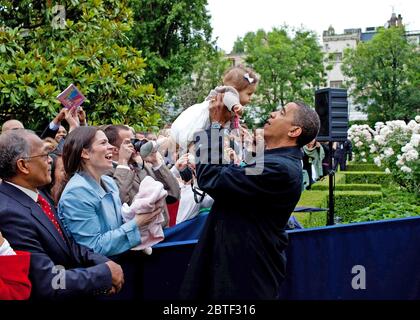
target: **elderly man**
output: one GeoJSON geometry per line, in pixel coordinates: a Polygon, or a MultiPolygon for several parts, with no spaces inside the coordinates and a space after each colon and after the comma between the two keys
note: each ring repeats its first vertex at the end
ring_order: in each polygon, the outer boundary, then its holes
{"type": "Polygon", "coordinates": [[[12,119],[3,123],[2,128],[2,133],[3,133],[10,130],[23,129],[24,127],[22,123],[18,120],[12,119]]]}
{"type": "Polygon", "coordinates": [[[315,111],[301,103],[295,102],[289,103],[278,111],[272,113],[264,128],[265,150],[256,156],[256,163],[243,166],[222,163],[220,130],[231,115],[226,114],[221,97],[219,95],[210,109],[212,127],[206,134],[200,133],[196,145],[200,154],[200,161],[196,166],[198,186],[215,200],[201,236],[193,254],[181,290],[181,299],[209,299],[213,300],[226,299],[278,299],[280,286],[285,276],[286,259],[285,254],[288,238],[285,230],[288,220],[300,197],[302,182],[302,153],[300,148],[315,138],[318,132],[320,124],[318,116],[315,111]],[[259,163],[263,165],[260,172],[254,170],[259,163]],[[217,154],[219,159],[210,159],[206,157],[217,154]]]}
{"type": "Polygon", "coordinates": [[[38,191],[40,187],[50,183],[51,179],[50,171],[51,159],[47,152],[47,147],[40,138],[30,131],[25,130],[7,131],[0,135],[0,178],[4,179],[0,186],[0,223],[1,231],[15,250],[29,251],[31,255],[30,271],[29,276],[33,287],[31,298],[49,299],[90,296],[118,292],[122,287],[124,280],[122,269],[118,264],[77,244],[70,238],[66,234],[61,223],[57,218],[55,210],[38,191]]]}

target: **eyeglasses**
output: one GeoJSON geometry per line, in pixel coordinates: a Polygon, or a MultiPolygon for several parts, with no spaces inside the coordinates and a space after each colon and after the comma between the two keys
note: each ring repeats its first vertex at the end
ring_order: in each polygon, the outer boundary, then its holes
{"type": "Polygon", "coordinates": [[[46,153],[44,154],[37,155],[25,157],[21,158],[24,159],[30,159],[38,157],[43,157],[43,160],[48,160],[48,159],[51,155],[51,153],[46,153]]]}

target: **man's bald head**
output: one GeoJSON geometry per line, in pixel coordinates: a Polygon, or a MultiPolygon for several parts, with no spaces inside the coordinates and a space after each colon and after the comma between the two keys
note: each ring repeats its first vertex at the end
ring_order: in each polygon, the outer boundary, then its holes
{"type": "Polygon", "coordinates": [[[9,120],[3,123],[2,128],[2,133],[7,132],[5,131],[20,129],[24,129],[24,128],[23,124],[19,121],[14,119],[10,120],[9,120]]]}

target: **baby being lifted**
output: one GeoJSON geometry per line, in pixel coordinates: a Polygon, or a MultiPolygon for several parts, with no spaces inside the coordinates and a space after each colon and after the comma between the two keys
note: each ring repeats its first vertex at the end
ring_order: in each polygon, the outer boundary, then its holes
{"type": "Polygon", "coordinates": [[[256,90],[258,79],[253,70],[238,66],[228,70],[223,77],[223,85],[211,90],[204,102],[191,106],[181,113],[171,126],[171,133],[172,137],[179,145],[183,149],[187,147],[193,140],[196,132],[210,128],[211,124],[209,114],[210,102],[216,98],[217,94],[224,93],[223,100],[224,104],[228,110],[233,114],[231,120],[228,124],[232,130],[239,128],[239,121],[244,111],[244,106],[248,104],[251,100],[252,96],[256,90]]]}

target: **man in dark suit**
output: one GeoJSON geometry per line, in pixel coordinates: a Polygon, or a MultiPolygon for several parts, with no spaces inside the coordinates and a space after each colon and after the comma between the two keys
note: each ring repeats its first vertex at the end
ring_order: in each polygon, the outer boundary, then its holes
{"type": "Polygon", "coordinates": [[[200,161],[196,166],[198,186],[213,198],[214,202],[201,236],[193,254],[180,292],[181,298],[188,299],[230,300],[245,299],[257,299],[270,300],[279,298],[279,288],[285,276],[286,259],[285,254],[288,238],[285,230],[288,220],[300,197],[302,182],[302,153],[300,148],[315,138],[319,129],[319,119],[315,111],[301,103],[289,103],[278,111],[272,113],[264,127],[265,150],[257,155],[255,163],[242,166],[231,164],[224,164],[222,160],[222,127],[230,118],[219,95],[210,109],[210,117],[212,121],[212,129],[200,134],[196,143],[200,161]]]}
{"type": "Polygon", "coordinates": [[[0,185],[0,229],[15,250],[27,251],[31,252],[31,260],[29,277],[32,283],[32,292],[31,297],[37,299],[59,299],[63,298],[92,296],[119,292],[124,282],[123,270],[118,264],[77,244],[67,236],[54,210],[39,193],[37,189],[51,182],[50,170],[51,160],[47,152],[46,146],[41,139],[32,132],[22,129],[3,133],[0,137],[0,177],[3,181],[0,185]]]}

